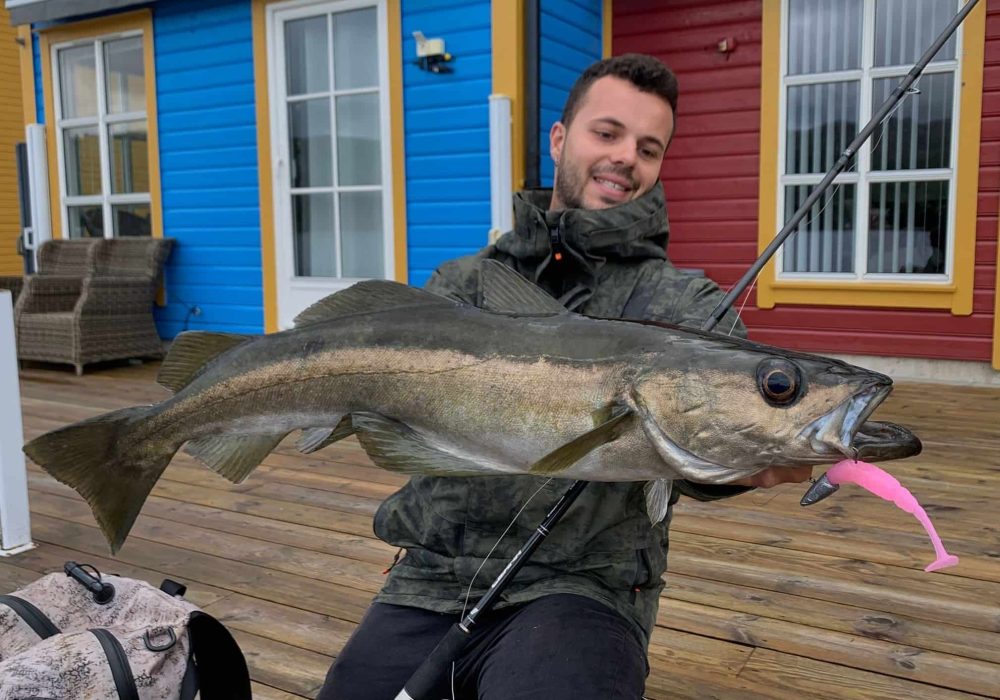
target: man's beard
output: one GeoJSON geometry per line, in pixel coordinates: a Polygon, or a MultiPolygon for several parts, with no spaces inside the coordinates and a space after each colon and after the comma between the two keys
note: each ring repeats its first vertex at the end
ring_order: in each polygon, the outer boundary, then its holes
{"type": "MultiPolygon", "coordinates": [[[[633,178],[633,172],[631,168],[607,166],[581,176],[580,169],[572,167],[572,163],[564,162],[562,168],[558,170],[554,185],[555,194],[565,209],[581,209],[586,208],[583,201],[585,187],[591,178],[605,174],[612,174],[628,181],[633,192],[637,189],[637,184],[633,178]]],[[[619,202],[604,202],[606,207],[617,206],[619,202]]]]}
{"type": "Polygon", "coordinates": [[[586,180],[579,177],[579,170],[572,167],[570,163],[570,167],[564,167],[557,172],[554,185],[556,195],[565,209],[578,209],[583,208],[583,196],[586,180]]]}

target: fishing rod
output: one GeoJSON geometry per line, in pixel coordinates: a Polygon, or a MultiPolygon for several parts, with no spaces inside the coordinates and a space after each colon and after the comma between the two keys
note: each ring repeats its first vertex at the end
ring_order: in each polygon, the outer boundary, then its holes
{"type": "MultiPolygon", "coordinates": [[[[980,0],[969,0],[944,29],[843,152],[836,162],[743,276],[725,296],[702,325],[700,330],[711,331],[718,323],[801,222],[876,129],[909,92],[910,88],[939,50],[950,38],[980,0]]],[[[461,621],[453,625],[396,696],[394,700],[432,700],[430,693],[461,653],[479,616],[491,609],[506,586],[527,561],[589,482],[578,480],[565,492],[522,548],[517,552],[476,605],[461,621]]],[[[838,488],[824,476],[809,489],[803,499],[803,504],[814,503],[831,494],[838,488]]]]}

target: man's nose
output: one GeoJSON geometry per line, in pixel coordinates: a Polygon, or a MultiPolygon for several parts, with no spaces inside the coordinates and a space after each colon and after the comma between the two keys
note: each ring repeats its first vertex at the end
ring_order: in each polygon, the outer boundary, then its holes
{"type": "Polygon", "coordinates": [[[617,164],[630,166],[634,165],[637,159],[637,155],[638,147],[636,141],[629,139],[621,139],[611,155],[612,161],[617,164]]]}

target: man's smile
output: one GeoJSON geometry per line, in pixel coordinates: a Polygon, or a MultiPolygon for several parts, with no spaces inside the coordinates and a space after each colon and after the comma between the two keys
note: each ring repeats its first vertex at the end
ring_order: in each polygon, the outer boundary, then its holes
{"type": "Polygon", "coordinates": [[[616,200],[625,200],[634,190],[633,183],[628,179],[606,173],[602,173],[592,176],[593,182],[597,185],[602,197],[607,197],[616,200]]]}

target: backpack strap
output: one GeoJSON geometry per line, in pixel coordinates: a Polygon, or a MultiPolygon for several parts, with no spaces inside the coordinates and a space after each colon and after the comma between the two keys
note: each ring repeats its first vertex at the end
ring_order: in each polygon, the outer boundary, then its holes
{"type": "Polygon", "coordinates": [[[22,598],[12,595],[0,595],[0,603],[12,609],[42,640],[61,632],[58,628],[49,618],[30,602],[22,598]]]}
{"type": "Polygon", "coordinates": [[[201,700],[252,700],[249,674],[245,659],[237,643],[225,626],[213,617],[201,611],[196,611],[190,616],[188,628],[192,646],[192,653],[197,669],[197,679],[201,700]]]}
{"type": "Polygon", "coordinates": [[[130,667],[127,655],[121,643],[109,630],[102,628],[94,628],[89,630],[98,640],[103,650],[109,665],[119,700],[140,700],[134,676],[130,667]]]}

